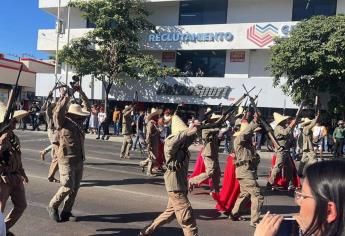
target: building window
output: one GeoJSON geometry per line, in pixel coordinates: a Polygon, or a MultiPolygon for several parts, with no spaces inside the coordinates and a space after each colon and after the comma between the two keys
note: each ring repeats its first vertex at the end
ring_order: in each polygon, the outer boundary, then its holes
{"type": "Polygon", "coordinates": [[[180,1],[179,22],[180,25],[193,25],[214,24],[225,24],[227,21],[227,16],[228,0],[215,0],[211,1],[207,0],[196,0],[192,1],[180,1]]]}
{"type": "Polygon", "coordinates": [[[176,67],[182,71],[182,76],[199,77],[197,76],[204,77],[224,77],[225,69],[226,51],[208,51],[178,51],[176,59],[176,67]]]}
{"type": "Polygon", "coordinates": [[[293,21],[297,21],[311,18],[312,16],[319,15],[331,16],[336,14],[337,0],[294,0],[293,3],[293,8],[292,19],[293,21]]]}

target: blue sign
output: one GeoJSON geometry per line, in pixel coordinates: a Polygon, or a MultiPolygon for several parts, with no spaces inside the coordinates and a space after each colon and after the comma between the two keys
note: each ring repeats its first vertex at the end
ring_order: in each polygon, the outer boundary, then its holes
{"type": "Polygon", "coordinates": [[[150,34],[148,37],[148,41],[151,42],[211,42],[218,41],[216,42],[223,41],[232,41],[234,37],[232,33],[228,32],[217,32],[213,33],[168,33],[150,34]]]}

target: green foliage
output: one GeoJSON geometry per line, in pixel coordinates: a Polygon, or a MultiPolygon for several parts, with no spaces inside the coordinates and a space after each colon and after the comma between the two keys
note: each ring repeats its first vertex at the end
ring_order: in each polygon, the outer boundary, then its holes
{"type": "Polygon", "coordinates": [[[305,21],[298,23],[293,29],[289,38],[276,38],[276,44],[272,48],[272,57],[268,67],[274,77],[274,86],[281,85],[285,93],[292,96],[295,102],[311,99],[317,94],[321,92],[325,92],[330,94],[332,98],[329,105],[331,109],[334,109],[336,104],[344,104],[345,100],[345,15],[329,16],[317,16],[305,21]]]}
{"type": "Polygon", "coordinates": [[[110,91],[113,85],[125,83],[125,79],[129,77],[140,79],[145,78],[154,79],[178,74],[178,70],[174,68],[168,68],[161,66],[159,61],[150,56],[143,54],[140,50],[140,44],[141,38],[144,33],[155,28],[148,20],[149,13],[145,7],[142,0],[94,0],[84,1],[79,0],[70,2],[70,6],[78,8],[83,12],[82,16],[95,24],[95,29],[86,34],[84,37],[72,41],[69,46],[65,46],[59,53],[60,60],[72,66],[79,75],[92,75],[97,79],[102,80],[106,93],[106,102],[110,91]]]}

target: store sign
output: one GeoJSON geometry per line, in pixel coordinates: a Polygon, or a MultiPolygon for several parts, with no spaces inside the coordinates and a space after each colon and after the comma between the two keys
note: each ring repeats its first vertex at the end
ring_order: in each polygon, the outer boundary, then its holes
{"type": "Polygon", "coordinates": [[[229,86],[223,87],[205,87],[201,85],[197,85],[194,87],[188,87],[182,84],[176,84],[172,85],[165,83],[161,83],[157,91],[157,95],[166,95],[187,96],[207,97],[214,98],[228,98],[230,91],[231,93],[231,89],[229,86]]]}
{"type": "Polygon", "coordinates": [[[234,37],[232,33],[230,32],[226,32],[204,33],[177,33],[173,32],[175,33],[167,33],[149,34],[148,37],[148,41],[151,42],[213,42],[232,41],[234,37]]]}
{"type": "Polygon", "coordinates": [[[245,51],[231,51],[230,54],[230,62],[245,62],[245,51]]]}
{"type": "Polygon", "coordinates": [[[163,63],[168,62],[175,62],[176,57],[176,53],[174,52],[163,52],[162,55],[162,61],[163,63]]]}

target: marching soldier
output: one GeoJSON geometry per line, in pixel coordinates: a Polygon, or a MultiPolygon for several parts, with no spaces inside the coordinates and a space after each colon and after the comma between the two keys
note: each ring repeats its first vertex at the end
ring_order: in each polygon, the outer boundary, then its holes
{"type": "Polygon", "coordinates": [[[319,116],[319,112],[316,117],[312,120],[305,118],[302,119],[301,127],[303,128],[301,133],[303,138],[302,152],[302,156],[298,171],[299,176],[303,176],[304,175],[304,171],[308,165],[312,164],[315,160],[316,158],[316,154],[313,147],[312,141],[313,137],[313,133],[312,129],[316,124],[318,122],[319,116]]]}
{"type": "MultiPolygon", "coordinates": [[[[198,185],[209,178],[213,179],[212,180],[213,189],[211,193],[218,193],[220,189],[219,184],[220,186],[220,180],[221,172],[219,164],[218,154],[219,150],[219,137],[220,128],[213,128],[209,129],[202,129],[202,138],[204,146],[202,153],[206,170],[202,173],[189,179],[189,188],[191,192],[196,184],[198,185]]],[[[209,123],[213,123],[221,117],[220,115],[212,114],[209,120],[209,123]]]]}
{"type": "Polygon", "coordinates": [[[48,173],[48,181],[50,182],[54,182],[59,183],[59,180],[55,178],[55,175],[58,170],[58,160],[56,154],[56,146],[53,141],[56,134],[54,125],[53,120],[53,112],[56,105],[56,103],[52,102],[53,91],[50,91],[48,96],[47,99],[43,105],[41,109],[46,112],[46,120],[48,128],[48,137],[50,141],[51,145],[50,145],[46,148],[45,149],[40,151],[40,156],[43,161],[45,160],[45,156],[50,150],[51,154],[51,164],[48,173]]]}
{"type": "Polygon", "coordinates": [[[131,114],[134,109],[134,105],[125,106],[125,108],[123,111],[122,126],[123,141],[121,149],[120,158],[125,158],[129,159],[130,157],[130,153],[129,153],[131,149],[133,144],[132,135],[133,132],[132,127],[133,120],[132,119],[131,114]]]}
{"type": "Polygon", "coordinates": [[[236,158],[235,167],[236,165],[236,178],[238,179],[240,186],[240,195],[236,201],[229,218],[235,221],[244,219],[239,215],[243,211],[247,204],[249,199],[251,202],[251,220],[250,225],[254,227],[256,226],[259,220],[261,208],[263,204],[264,199],[260,192],[260,188],[257,182],[257,168],[260,161],[259,157],[256,153],[252,140],[254,133],[259,126],[257,122],[257,116],[255,116],[253,121],[249,125],[246,123],[242,123],[240,130],[234,134],[235,139],[234,142],[234,150],[236,158]]]}
{"type": "Polygon", "coordinates": [[[185,236],[198,236],[198,230],[192,207],[187,197],[188,189],[188,183],[187,179],[190,154],[188,148],[193,142],[196,136],[197,128],[195,124],[188,128],[182,120],[178,116],[174,115],[172,118],[172,134],[166,138],[164,148],[167,170],[164,175],[165,184],[168,195],[168,205],[165,211],[160,215],[149,225],[139,233],[139,236],[149,236],[159,227],[172,221],[175,217],[182,228],[185,236]]]}
{"type": "MultiPolygon", "coordinates": [[[[7,235],[15,235],[9,231],[9,229],[16,223],[23,213],[27,206],[25,191],[23,183],[28,183],[28,178],[22,166],[20,144],[19,139],[13,132],[13,128],[15,130],[16,122],[28,115],[28,112],[21,110],[14,112],[13,117],[10,122],[8,130],[0,136],[0,172],[1,176],[0,181],[0,204],[2,213],[3,213],[8,199],[10,197],[13,204],[13,208],[5,219],[5,222],[7,235]]],[[[6,109],[5,105],[1,105],[0,110],[0,121],[3,122],[6,109]]]]}
{"type": "Polygon", "coordinates": [[[162,113],[162,110],[152,108],[150,113],[147,118],[148,122],[146,127],[146,142],[148,154],[148,158],[144,161],[142,161],[138,164],[144,169],[147,165],[147,175],[150,176],[155,176],[155,175],[152,171],[156,160],[157,160],[159,150],[160,140],[160,131],[157,124],[158,120],[158,116],[162,113]]]}
{"type": "Polygon", "coordinates": [[[276,150],[276,161],[274,166],[272,170],[270,178],[268,179],[269,185],[273,185],[277,174],[281,172],[284,166],[284,173],[286,178],[289,185],[287,190],[293,190],[294,188],[292,179],[293,177],[293,166],[290,154],[290,149],[293,144],[293,130],[296,124],[296,120],[292,120],[289,125],[288,122],[289,116],[283,116],[278,113],[273,114],[276,125],[274,129],[274,135],[277,139],[278,143],[284,149],[280,150],[276,150]]]}
{"type": "Polygon", "coordinates": [[[50,218],[56,222],[71,221],[75,221],[76,219],[71,212],[79,189],[83,173],[83,166],[85,158],[85,150],[84,145],[85,135],[83,125],[84,120],[90,115],[91,108],[87,97],[83,91],[79,87],[74,87],[73,92],[78,90],[83,103],[83,107],[78,104],[70,104],[70,97],[72,92],[68,92],[64,89],[61,90],[61,96],[57,104],[53,115],[54,123],[58,135],[54,143],[58,145],[57,155],[60,174],[60,178],[61,186],[51,200],[47,208],[50,218]],[[59,215],[58,209],[62,202],[64,202],[60,216],[59,215]]]}

